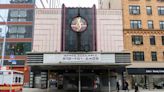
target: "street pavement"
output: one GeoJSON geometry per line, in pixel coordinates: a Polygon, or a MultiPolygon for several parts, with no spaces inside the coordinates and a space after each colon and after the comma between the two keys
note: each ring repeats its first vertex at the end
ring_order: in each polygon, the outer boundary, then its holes
{"type": "MultiPolygon", "coordinates": [[[[23,92],[63,92],[64,91],[48,90],[48,89],[38,89],[38,88],[23,88],[23,92]]],[[[163,90],[157,90],[157,89],[154,89],[154,90],[145,90],[145,89],[140,89],[139,92],[164,92],[164,89],[163,90]]],[[[129,92],[136,92],[134,90],[130,90],[129,92]]],[[[122,90],[118,92],[125,92],[125,91],[122,90]]],[[[111,92],[117,92],[117,91],[111,91],[111,92]]],[[[126,92],[127,92],[127,91],[126,92]]]]}

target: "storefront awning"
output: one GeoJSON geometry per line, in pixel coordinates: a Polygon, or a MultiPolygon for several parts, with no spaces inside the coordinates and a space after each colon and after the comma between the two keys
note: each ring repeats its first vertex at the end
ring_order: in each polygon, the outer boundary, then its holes
{"type": "Polygon", "coordinates": [[[151,63],[147,62],[149,63],[143,62],[140,62],[136,63],[131,63],[131,65],[125,67],[128,68],[164,68],[164,62],[158,62],[160,63],[154,62],[149,62],[151,63]]]}
{"type": "Polygon", "coordinates": [[[108,53],[92,52],[82,52],[84,53],[80,52],[76,53],[71,52],[69,53],[28,53],[27,56],[27,64],[31,66],[34,65],[129,65],[131,63],[130,60],[130,53],[121,52],[113,53],[108,53]]]}
{"type": "Polygon", "coordinates": [[[164,74],[164,63],[160,62],[162,63],[159,62],[158,64],[157,62],[153,63],[148,63],[142,62],[144,63],[132,63],[132,65],[126,66],[128,74],[132,74],[136,75],[141,74],[164,74]]]}

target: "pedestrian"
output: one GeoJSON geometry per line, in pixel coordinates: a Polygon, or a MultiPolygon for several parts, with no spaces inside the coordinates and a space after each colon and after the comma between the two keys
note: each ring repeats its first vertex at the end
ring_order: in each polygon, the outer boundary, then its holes
{"type": "MultiPolygon", "coordinates": [[[[155,83],[153,81],[153,89],[155,89],[155,83]]],[[[163,84],[163,86],[164,86],[164,85],[163,84]]]]}
{"type": "Polygon", "coordinates": [[[118,81],[117,81],[116,85],[117,89],[117,92],[119,92],[120,88],[120,85],[118,81]]]}
{"type": "Polygon", "coordinates": [[[129,86],[128,82],[126,81],[124,82],[125,90],[125,92],[127,91],[128,92],[129,92],[128,86],[129,86]]]}
{"type": "Polygon", "coordinates": [[[135,92],[139,92],[138,85],[139,84],[135,83],[135,92]]]}

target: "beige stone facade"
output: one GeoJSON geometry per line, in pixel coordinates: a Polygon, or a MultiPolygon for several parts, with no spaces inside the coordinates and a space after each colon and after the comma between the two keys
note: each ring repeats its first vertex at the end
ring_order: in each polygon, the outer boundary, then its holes
{"type": "MultiPolygon", "coordinates": [[[[164,2],[160,2],[156,0],[123,0],[123,18],[124,36],[124,46],[125,50],[130,51],[131,53],[131,60],[134,61],[133,58],[133,51],[143,51],[144,53],[144,61],[147,62],[152,62],[151,52],[154,51],[156,51],[157,55],[157,62],[164,62],[164,45],[162,45],[162,37],[160,36],[164,36],[164,30],[160,30],[160,21],[164,21],[164,16],[158,14],[158,7],[162,6],[163,8],[164,6],[164,2]],[[139,35],[143,36],[143,44],[138,45],[134,45],[132,42],[132,35],[139,35]],[[137,29],[131,29],[130,22],[132,20],[141,20],[141,28],[137,29]],[[140,8],[140,13],[138,14],[130,14],[129,11],[130,11],[129,6],[139,6],[140,8]],[[152,19],[154,28],[152,29],[148,29],[148,26],[147,21],[152,19]],[[155,36],[155,45],[151,45],[150,42],[150,36],[155,36]],[[146,7],[149,6],[152,8],[152,14],[148,15],[147,12],[147,11],[146,7]]],[[[154,62],[156,62],[155,60],[154,62]]]]}
{"type": "Polygon", "coordinates": [[[98,9],[108,9],[106,10],[110,9],[114,10],[112,9],[117,10],[123,9],[122,8],[122,2],[121,1],[123,0],[98,0],[98,9]]]}
{"type": "MultiPolygon", "coordinates": [[[[33,52],[61,52],[61,15],[62,17],[61,9],[36,9],[35,12],[35,22],[33,44],[33,52]]],[[[97,12],[97,25],[99,25],[95,28],[97,28],[97,33],[96,37],[97,41],[97,51],[100,52],[122,52],[123,50],[123,36],[122,12],[121,10],[99,10],[99,9],[95,12],[97,12]]]]}

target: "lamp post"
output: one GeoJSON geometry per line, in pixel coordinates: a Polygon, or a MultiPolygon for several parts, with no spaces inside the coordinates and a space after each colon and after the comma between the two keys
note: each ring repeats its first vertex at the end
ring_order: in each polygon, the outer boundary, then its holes
{"type": "Polygon", "coordinates": [[[6,39],[7,27],[7,21],[3,20],[5,19],[0,15],[0,17],[3,21],[4,22],[5,22],[5,33],[3,39],[3,44],[2,51],[1,56],[2,54],[1,61],[1,69],[3,67],[4,59],[5,49],[6,39]]]}
{"type": "MultiPolygon", "coordinates": [[[[2,22],[5,22],[5,32],[3,39],[3,43],[2,52],[1,63],[1,67],[3,67],[4,60],[5,48],[6,40],[7,26],[7,20],[5,21],[5,20],[0,14],[0,18],[4,21],[2,22]]],[[[10,87],[10,91],[8,92],[12,92],[12,82],[11,80],[10,87]]],[[[13,72],[12,71],[11,76],[13,76],[13,72]]]]}

